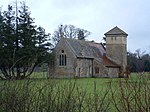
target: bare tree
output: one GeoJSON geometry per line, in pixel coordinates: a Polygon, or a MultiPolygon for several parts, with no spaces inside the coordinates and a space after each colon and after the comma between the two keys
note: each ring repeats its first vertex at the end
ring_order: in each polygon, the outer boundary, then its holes
{"type": "Polygon", "coordinates": [[[61,38],[61,37],[68,38],[76,38],[77,39],[79,35],[79,32],[81,35],[81,31],[83,33],[83,37],[85,38],[91,34],[92,33],[88,31],[80,28],[78,28],[73,25],[59,25],[57,30],[55,30],[52,36],[53,41],[55,45],[58,43],[61,38]]]}
{"type": "Polygon", "coordinates": [[[141,49],[137,49],[136,52],[137,58],[141,59],[142,57],[146,52],[146,51],[141,52],[141,49]]]}

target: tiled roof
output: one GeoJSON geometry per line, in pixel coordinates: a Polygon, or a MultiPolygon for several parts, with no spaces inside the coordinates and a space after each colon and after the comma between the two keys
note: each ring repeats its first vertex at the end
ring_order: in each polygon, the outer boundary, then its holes
{"type": "Polygon", "coordinates": [[[74,51],[77,57],[93,58],[98,58],[102,57],[105,52],[106,54],[106,52],[100,43],[96,43],[88,41],[80,40],[73,39],[67,38],[66,39],[67,41],[74,51]]]}
{"type": "Polygon", "coordinates": [[[104,34],[105,36],[112,35],[123,35],[128,36],[128,34],[116,26],[117,27],[115,27],[109,31],[104,34]]]}
{"type": "Polygon", "coordinates": [[[78,58],[90,58],[94,59],[99,62],[104,64],[104,65],[109,67],[112,66],[118,66],[117,64],[106,57],[106,53],[105,49],[101,43],[97,43],[89,41],[79,40],[75,39],[65,38],[69,45],[72,49],[77,57],[78,58]]]}
{"type": "Polygon", "coordinates": [[[107,67],[121,67],[119,65],[114,62],[109,58],[105,56],[103,56],[103,64],[107,67]]]}

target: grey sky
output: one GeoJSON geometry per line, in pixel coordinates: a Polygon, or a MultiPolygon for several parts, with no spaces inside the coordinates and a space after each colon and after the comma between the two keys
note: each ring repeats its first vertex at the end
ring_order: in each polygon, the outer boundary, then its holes
{"type": "MultiPolygon", "coordinates": [[[[45,28],[47,32],[53,33],[53,32],[57,27],[60,24],[71,24],[84,29],[88,30],[93,33],[89,36],[88,40],[96,40],[94,41],[99,42],[102,40],[103,34],[112,28],[116,26],[120,27],[124,31],[129,34],[128,39],[128,51],[130,51],[134,52],[136,49],[141,48],[142,52],[146,50],[149,54],[150,50],[150,34],[149,36],[150,30],[150,0],[26,0],[27,5],[29,6],[32,14],[31,16],[34,18],[37,25],[40,25],[45,28]]],[[[8,3],[12,3],[12,0],[0,0],[0,4],[1,6],[2,4],[4,9],[6,7],[8,3]]]]}

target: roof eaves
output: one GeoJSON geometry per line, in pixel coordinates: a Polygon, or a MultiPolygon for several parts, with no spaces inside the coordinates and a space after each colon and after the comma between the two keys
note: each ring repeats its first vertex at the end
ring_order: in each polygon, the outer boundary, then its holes
{"type": "Polygon", "coordinates": [[[95,59],[92,57],[87,57],[81,56],[77,56],[78,59],[95,59]]]}
{"type": "Polygon", "coordinates": [[[105,56],[103,56],[103,61],[106,67],[110,67],[114,68],[118,67],[117,68],[121,66],[119,65],[107,57],[105,56]]]}
{"type": "Polygon", "coordinates": [[[108,35],[106,36],[111,35],[124,35],[128,36],[128,34],[121,29],[116,26],[116,27],[113,28],[104,34],[105,36],[108,35]]]}

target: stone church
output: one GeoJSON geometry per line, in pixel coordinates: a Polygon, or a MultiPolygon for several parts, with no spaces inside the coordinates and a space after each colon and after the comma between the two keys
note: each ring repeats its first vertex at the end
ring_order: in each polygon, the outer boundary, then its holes
{"type": "Polygon", "coordinates": [[[106,47],[105,45],[101,43],[97,43],[93,41],[87,41],[83,38],[74,39],[68,38],[61,38],[61,39],[56,46],[54,50],[54,55],[55,59],[53,64],[49,66],[49,77],[63,78],[76,77],[126,77],[127,56],[127,38],[128,34],[116,26],[112,29],[104,34],[105,35],[106,43],[106,47]]]}

